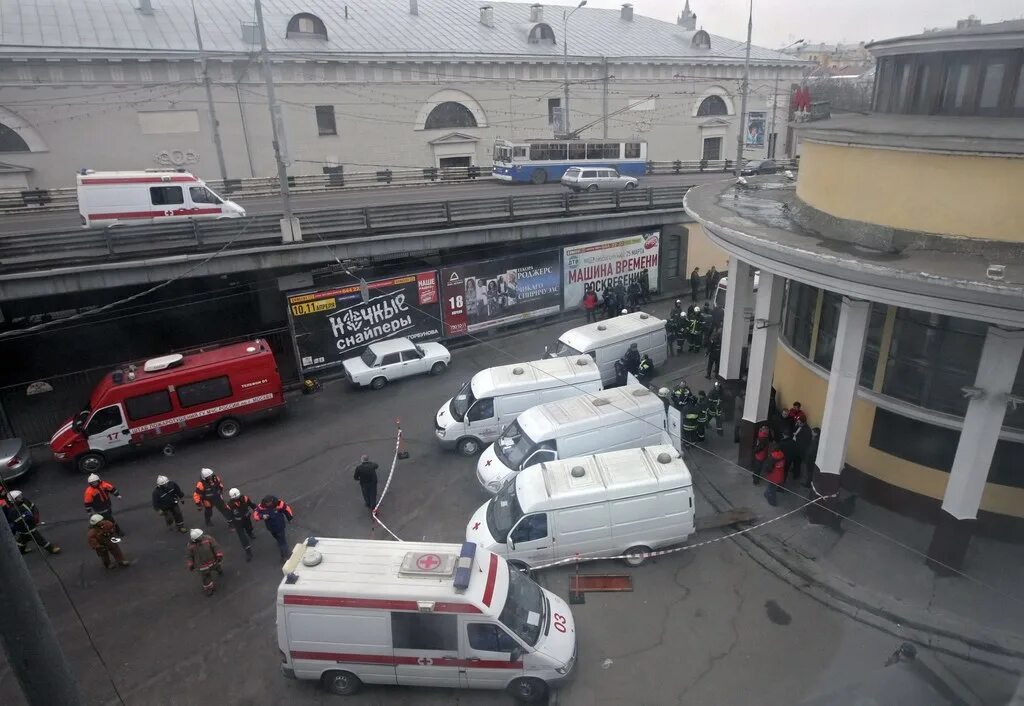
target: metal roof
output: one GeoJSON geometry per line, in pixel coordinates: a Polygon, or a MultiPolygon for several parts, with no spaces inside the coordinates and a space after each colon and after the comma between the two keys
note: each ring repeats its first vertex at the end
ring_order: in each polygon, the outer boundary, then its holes
{"type": "Polygon", "coordinates": [[[599,382],[601,378],[600,369],[588,355],[574,357],[561,357],[494,367],[478,372],[472,379],[472,393],[478,399],[494,396],[496,394],[515,394],[520,392],[575,385],[585,382],[599,382]]]}
{"type": "MultiPolygon", "coordinates": [[[[411,14],[408,0],[263,0],[263,10],[269,50],[304,57],[311,55],[404,55],[519,56],[556,59],[562,57],[562,6],[543,7],[543,21],[552,27],[557,43],[529,43],[531,5],[505,2],[485,3],[474,0],[418,0],[418,15],[411,14]],[[285,38],[288,21],[298,13],[310,13],[323,20],[328,38],[285,38]],[[493,7],[493,28],[480,23],[480,8],[486,5],[493,7]]],[[[139,0],[0,0],[0,53],[23,54],[38,50],[61,50],[61,54],[154,53],[194,51],[197,47],[190,0],[151,0],[151,14],[136,9],[139,0]]],[[[634,14],[632,21],[623,19],[618,10],[583,8],[574,15],[569,25],[568,47],[571,56],[645,60],[653,58],[717,62],[742,60],[744,43],[712,34],[710,50],[692,47],[693,32],[671,23],[634,14]]],[[[241,24],[254,21],[253,0],[210,0],[195,3],[206,51],[247,54],[257,48],[243,39],[241,24]]],[[[754,46],[750,54],[753,61],[795,65],[805,63],[787,54],[754,46]]]]}

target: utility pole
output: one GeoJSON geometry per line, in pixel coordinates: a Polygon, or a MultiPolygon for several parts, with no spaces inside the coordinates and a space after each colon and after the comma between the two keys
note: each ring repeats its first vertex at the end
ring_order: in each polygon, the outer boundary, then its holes
{"type": "Polygon", "coordinates": [[[751,44],[752,28],[752,8],[753,0],[750,0],[750,6],[748,20],[748,26],[743,75],[742,92],[737,141],[737,151],[735,167],[735,174],[737,178],[741,175],[745,135],[745,124],[747,109],[751,44]]]}
{"type": "Polygon", "coordinates": [[[569,112],[569,80],[567,54],[567,27],[569,18],[579,9],[587,4],[587,0],[581,0],[575,8],[567,13],[563,10],[563,31],[562,35],[563,51],[564,100],[563,112],[563,131],[568,136],[571,132],[569,112]]]}
{"type": "MultiPolygon", "coordinates": [[[[777,107],[778,89],[782,68],[780,64],[776,71],[773,93],[772,112],[771,125],[769,133],[769,145],[770,147],[768,157],[775,158],[777,145],[777,137],[775,133],[777,107]]],[[[784,52],[788,49],[802,43],[804,39],[800,39],[778,50],[784,52]]]]}
{"type": "Polygon", "coordinates": [[[280,120],[280,109],[276,102],[272,72],[267,46],[262,10],[261,0],[254,0],[256,18],[259,30],[260,44],[260,57],[266,85],[272,132],[272,142],[277,168],[282,203],[283,217],[281,221],[282,242],[297,242],[302,240],[300,225],[292,212],[287,170],[282,154],[280,136],[283,126],[280,120]]]}
{"type": "Polygon", "coordinates": [[[86,702],[62,650],[24,560],[20,555],[11,532],[4,530],[0,532],[0,603],[0,637],[8,664],[15,675],[27,702],[32,706],[68,705],[79,706],[86,702]]]}
{"type": "Polygon", "coordinates": [[[195,1],[192,0],[192,9],[198,50],[201,56],[203,80],[205,88],[206,98],[212,127],[214,144],[222,181],[226,184],[228,177],[219,127],[219,122],[216,114],[209,71],[209,61],[204,51],[200,27],[196,10],[195,1]]]}
{"type": "Polygon", "coordinates": [[[608,139],[608,98],[609,84],[608,61],[604,56],[602,64],[602,80],[603,86],[602,105],[603,127],[603,138],[608,139]]]}

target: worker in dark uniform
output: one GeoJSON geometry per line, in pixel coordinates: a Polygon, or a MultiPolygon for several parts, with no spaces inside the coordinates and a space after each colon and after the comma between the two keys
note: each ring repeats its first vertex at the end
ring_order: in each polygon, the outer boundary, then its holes
{"type": "Polygon", "coordinates": [[[609,287],[605,287],[602,293],[602,305],[605,311],[605,318],[609,319],[614,317],[617,310],[615,302],[615,297],[613,292],[609,287]]]}
{"type": "Polygon", "coordinates": [[[645,352],[641,358],[636,376],[640,383],[646,385],[649,380],[654,377],[655,371],[653,361],[645,352]]]}
{"type": "Polygon", "coordinates": [[[97,474],[90,474],[87,479],[88,485],[84,492],[84,507],[88,515],[98,514],[113,523],[117,535],[123,538],[124,534],[113,516],[111,496],[118,498],[122,497],[116,487],[109,482],[101,480],[97,474]]]}
{"type": "Polygon", "coordinates": [[[698,416],[697,437],[699,442],[704,442],[706,439],[706,432],[709,416],[709,404],[706,392],[702,390],[698,394],[697,400],[698,416]]]}
{"type": "Polygon", "coordinates": [[[277,543],[282,560],[287,560],[290,554],[286,534],[287,526],[293,519],[293,512],[288,504],[275,496],[267,495],[252,513],[253,521],[264,521],[266,527],[277,543]]]}
{"type": "Polygon", "coordinates": [[[703,284],[702,279],[699,273],[699,268],[695,267],[692,271],[689,279],[690,279],[691,294],[693,302],[696,303],[703,284]]]}
{"type": "Polygon", "coordinates": [[[361,461],[356,467],[353,479],[359,482],[364,502],[368,510],[372,512],[376,506],[377,500],[377,486],[378,482],[377,471],[378,465],[370,460],[366,454],[361,456],[361,461]]]}
{"type": "Polygon", "coordinates": [[[673,406],[678,409],[682,410],[684,404],[691,396],[691,391],[685,383],[684,381],[680,381],[672,388],[671,399],[673,406]]]}
{"type": "Polygon", "coordinates": [[[227,505],[230,516],[229,523],[235,531],[245,553],[247,562],[252,560],[252,552],[251,544],[255,536],[251,518],[251,513],[256,510],[256,504],[246,495],[242,494],[238,488],[231,488],[228,492],[228,498],[227,505]]]}
{"type": "Polygon", "coordinates": [[[717,330],[712,333],[708,343],[707,353],[706,379],[711,379],[713,374],[717,375],[719,370],[721,350],[721,332],[717,330]]]}
{"type": "Polygon", "coordinates": [[[700,414],[696,398],[691,395],[688,395],[683,398],[681,409],[683,436],[684,440],[687,444],[694,445],[698,443],[699,416],[700,414]]]}
{"type": "Polygon", "coordinates": [[[639,284],[641,295],[640,297],[643,304],[650,304],[650,284],[648,271],[645,269],[641,271],[639,279],[639,284]]]}
{"type": "Polygon", "coordinates": [[[717,379],[708,395],[709,408],[708,409],[709,421],[714,423],[718,436],[723,436],[723,431],[722,418],[723,414],[722,409],[722,401],[721,384],[717,379]]]}
{"type": "Polygon", "coordinates": [[[47,540],[38,530],[38,526],[42,524],[38,508],[19,490],[10,490],[5,500],[0,496],[0,506],[6,519],[14,534],[15,540],[22,554],[28,553],[33,543],[51,554],[59,554],[61,549],[47,540]]]}
{"type": "Polygon", "coordinates": [[[691,311],[687,321],[688,345],[689,352],[698,352],[702,349],[703,321],[701,317],[701,310],[699,306],[695,306],[691,311]]]}
{"type": "Polygon", "coordinates": [[[677,299],[674,304],[669,316],[669,319],[678,319],[682,318],[684,313],[682,305],[682,301],[677,299]]]}
{"type": "Polygon", "coordinates": [[[635,311],[638,307],[640,303],[642,294],[640,285],[638,280],[634,279],[629,285],[627,292],[628,305],[630,309],[635,311]]]}
{"type": "Polygon", "coordinates": [[[227,519],[228,513],[223,496],[225,489],[223,481],[210,468],[202,468],[200,480],[196,483],[193,495],[193,499],[198,509],[204,512],[206,526],[212,526],[212,511],[215,506],[227,519]]]}
{"type": "Polygon", "coordinates": [[[629,348],[625,354],[623,359],[627,372],[637,375],[641,361],[641,357],[636,342],[630,344],[629,348]]]}
{"type": "Polygon", "coordinates": [[[168,529],[175,528],[182,533],[187,532],[179,505],[183,503],[184,493],[175,481],[173,481],[162,475],[157,477],[156,486],[152,493],[152,503],[154,510],[163,517],[168,529]]]}
{"type": "Polygon", "coordinates": [[[679,327],[679,318],[672,314],[665,324],[667,351],[668,356],[674,356],[676,353],[677,340],[680,334],[679,327]]]}

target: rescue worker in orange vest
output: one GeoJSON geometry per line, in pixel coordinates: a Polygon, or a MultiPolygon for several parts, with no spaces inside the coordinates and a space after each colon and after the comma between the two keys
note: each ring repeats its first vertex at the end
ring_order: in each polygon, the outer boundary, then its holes
{"type": "Polygon", "coordinates": [[[763,425],[758,429],[753,451],[753,484],[756,485],[760,484],[762,470],[769,453],[770,440],[768,427],[763,425]]]}
{"type": "Polygon", "coordinates": [[[97,553],[106,569],[114,569],[120,567],[129,567],[134,561],[126,560],[119,546],[120,539],[116,535],[116,524],[97,513],[92,515],[89,520],[90,528],[87,534],[88,545],[97,553]]]}
{"type": "Polygon", "coordinates": [[[257,506],[248,496],[243,494],[236,488],[231,488],[228,493],[229,497],[227,504],[230,515],[230,523],[237,535],[245,553],[247,562],[251,561],[252,557],[251,543],[255,536],[250,513],[256,510],[257,506]]]}
{"type": "Polygon", "coordinates": [[[230,514],[226,506],[223,496],[225,489],[223,481],[210,468],[202,468],[200,480],[196,482],[193,498],[198,510],[204,510],[205,524],[212,527],[212,507],[217,507],[226,519],[230,520],[230,514]]]}
{"type": "Polygon", "coordinates": [[[115,486],[108,482],[101,480],[97,474],[90,474],[87,479],[88,485],[84,492],[84,504],[85,510],[89,515],[98,514],[112,523],[118,536],[124,537],[125,535],[114,518],[112,512],[111,496],[121,499],[121,495],[115,486]]]}
{"type": "Polygon", "coordinates": [[[777,501],[776,494],[777,490],[777,486],[781,486],[784,482],[785,478],[786,458],[784,452],[779,448],[778,444],[773,443],[766,464],[766,471],[764,475],[767,485],[764,494],[765,498],[771,506],[777,506],[777,501]]]}
{"type": "Polygon", "coordinates": [[[198,569],[204,594],[209,597],[216,590],[212,574],[215,570],[218,574],[223,575],[222,561],[223,554],[214,538],[206,534],[200,529],[192,529],[187,547],[188,568],[192,573],[198,569]]]}

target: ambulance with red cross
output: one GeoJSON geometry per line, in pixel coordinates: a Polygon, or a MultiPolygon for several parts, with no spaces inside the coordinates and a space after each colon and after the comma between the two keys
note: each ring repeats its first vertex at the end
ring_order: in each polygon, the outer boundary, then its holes
{"type": "Polygon", "coordinates": [[[122,224],[155,224],[199,220],[243,217],[246,211],[237,204],[218,195],[200,179],[188,172],[155,170],[103,172],[84,169],[77,174],[77,196],[82,225],[86,227],[105,227],[122,224]]]}
{"type": "Polygon", "coordinates": [[[296,547],[283,568],[284,578],[278,587],[276,617],[282,672],[288,678],[318,680],[329,693],[353,695],[364,684],[492,689],[505,689],[524,703],[546,703],[549,690],[570,676],[576,660],[576,628],[568,604],[507,564],[504,559],[469,542],[460,545],[310,537],[296,547]]]}

